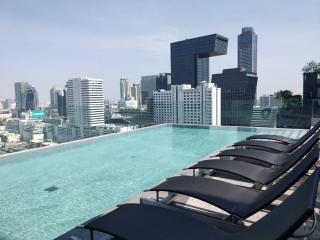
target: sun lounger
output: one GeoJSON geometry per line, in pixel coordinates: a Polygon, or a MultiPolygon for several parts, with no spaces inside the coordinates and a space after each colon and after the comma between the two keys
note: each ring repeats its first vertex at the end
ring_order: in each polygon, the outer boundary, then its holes
{"type": "MultiPolygon", "coordinates": [[[[170,178],[147,191],[156,191],[158,197],[158,192],[162,191],[172,193],[186,195],[203,201],[211,204],[229,213],[232,218],[244,219],[261,210],[270,204],[284,193],[298,181],[302,177],[307,173],[311,166],[306,162],[302,161],[282,178],[274,184],[265,190],[259,190],[236,185],[222,181],[203,177],[185,176],[179,176],[170,178]]],[[[316,171],[319,172],[318,168],[316,171]]]]}
{"type": "Polygon", "coordinates": [[[226,160],[207,160],[201,161],[190,167],[187,169],[208,169],[213,170],[217,172],[226,173],[241,177],[245,179],[253,182],[260,185],[267,185],[274,181],[285,173],[299,161],[302,161],[297,167],[303,164],[308,166],[309,168],[316,163],[319,157],[318,141],[316,141],[310,150],[308,149],[309,152],[306,151],[305,155],[298,159],[298,157],[289,159],[286,163],[280,166],[275,167],[271,168],[257,165],[242,161],[226,160]]]}
{"type": "Polygon", "coordinates": [[[300,138],[297,139],[293,138],[286,137],[278,135],[269,135],[265,134],[257,135],[253,135],[246,138],[247,140],[251,140],[255,139],[259,140],[272,140],[280,142],[287,144],[291,144],[295,143],[300,140],[304,141],[306,140],[319,129],[320,125],[320,121],[312,127],[308,132],[300,138]]]}
{"type": "Polygon", "coordinates": [[[236,157],[235,161],[238,159],[244,161],[249,160],[250,162],[259,164],[259,162],[263,164],[272,165],[276,165],[280,166],[289,162],[290,161],[296,161],[302,158],[305,154],[318,140],[318,134],[315,134],[294,151],[290,153],[276,153],[255,149],[230,149],[222,151],[215,156],[218,157],[236,157]]]}
{"type": "Polygon", "coordinates": [[[297,190],[282,203],[261,219],[254,223],[248,227],[236,225],[231,226],[228,222],[221,223],[217,226],[199,217],[194,217],[181,211],[177,211],[173,208],[166,208],[158,206],[137,204],[125,204],[105,215],[98,217],[80,227],[89,229],[91,233],[91,240],[93,240],[94,231],[102,232],[114,236],[114,239],[141,240],[175,240],[179,239],[188,240],[193,240],[197,239],[206,240],[255,240],[286,239],[291,236],[294,231],[312,215],[316,197],[319,178],[319,173],[317,170],[313,175],[306,180],[297,190]],[[227,225],[228,232],[222,225],[227,225]]]}
{"type": "Polygon", "coordinates": [[[319,122],[300,138],[299,139],[295,139],[277,135],[254,135],[249,137],[244,141],[239,142],[234,144],[233,146],[255,147],[261,147],[267,149],[269,149],[281,152],[290,152],[294,150],[319,130],[320,126],[320,120],[319,122]],[[269,140],[270,141],[265,141],[265,140],[269,140]]]}

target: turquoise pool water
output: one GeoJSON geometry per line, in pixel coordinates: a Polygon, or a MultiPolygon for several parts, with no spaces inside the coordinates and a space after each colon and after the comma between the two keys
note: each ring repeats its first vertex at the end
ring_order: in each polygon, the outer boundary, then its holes
{"type": "Polygon", "coordinates": [[[276,133],[297,138],[303,131],[298,130],[260,129],[244,129],[216,127],[210,129],[163,126],[136,131],[126,134],[120,134],[69,144],[64,144],[58,147],[43,149],[0,159],[0,240],[38,240],[51,239],[60,235],[77,225],[105,211],[109,208],[148,188],[211,152],[256,133],[276,133]]]}

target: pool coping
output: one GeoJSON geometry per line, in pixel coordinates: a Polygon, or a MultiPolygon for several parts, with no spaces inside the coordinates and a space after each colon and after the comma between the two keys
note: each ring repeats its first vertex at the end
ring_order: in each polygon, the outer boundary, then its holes
{"type": "Polygon", "coordinates": [[[102,135],[93,137],[80,139],[72,141],[61,143],[57,143],[56,145],[50,146],[38,147],[40,148],[26,149],[21,151],[10,153],[0,155],[0,160],[4,158],[8,158],[19,155],[24,154],[31,154],[35,152],[41,152],[41,151],[50,149],[59,148],[65,147],[71,145],[76,145],[80,144],[84,142],[90,142],[94,141],[98,139],[115,137],[121,135],[125,135],[130,134],[152,128],[157,128],[161,127],[168,126],[168,124],[158,124],[160,125],[155,125],[141,128],[135,129],[131,131],[120,132],[107,134],[102,135]]]}
{"type": "Polygon", "coordinates": [[[4,154],[0,155],[0,161],[4,159],[8,159],[24,154],[32,155],[32,154],[46,150],[57,148],[62,148],[71,145],[77,145],[86,142],[92,142],[98,139],[115,137],[121,135],[126,135],[131,134],[149,129],[169,126],[173,127],[192,128],[198,128],[211,129],[224,130],[229,129],[247,131],[252,132],[256,132],[255,129],[266,130],[275,129],[280,130],[284,129],[282,130],[303,131],[303,130],[307,131],[307,129],[283,128],[275,128],[261,127],[239,126],[225,126],[221,125],[217,126],[213,125],[207,125],[185,124],[166,123],[162,124],[159,124],[145,127],[132,130],[133,131],[128,131],[108,134],[87,138],[61,143],[51,146],[47,146],[19,151],[17,152],[4,154]]]}

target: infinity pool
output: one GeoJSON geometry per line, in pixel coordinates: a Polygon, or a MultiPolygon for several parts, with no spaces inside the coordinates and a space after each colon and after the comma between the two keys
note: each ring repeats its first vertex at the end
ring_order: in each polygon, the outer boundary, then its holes
{"type": "Polygon", "coordinates": [[[149,128],[128,133],[112,135],[51,147],[0,158],[0,240],[14,240],[18,239],[31,240],[38,240],[51,239],[60,235],[77,225],[105,211],[109,208],[148,188],[208,154],[228,144],[233,143],[253,134],[271,133],[294,137],[299,137],[305,130],[222,127],[201,128],[172,126],[162,126],[149,128]]]}

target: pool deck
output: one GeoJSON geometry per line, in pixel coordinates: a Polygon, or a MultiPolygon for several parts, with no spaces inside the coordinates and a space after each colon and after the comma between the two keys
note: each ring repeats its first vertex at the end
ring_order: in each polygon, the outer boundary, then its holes
{"type": "MultiPolygon", "coordinates": [[[[209,204],[190,197],[182,196],[178,196],[174,198],[174,202],[178,204],[194,208],[198,209],[196,210],[203,209],[210,212],[213,216],[222,217],[226,213],[220,209],[209,204]]],[[[90,240],[89,230],[78,228],[74,228],[69,231],[58,237],[54,240],[90,240]]],[[[299,239],[308,240],[320,240],[320,184],[318,190],[318,194],[317,201],[316,210],[318,217],[318,222],[317,227],[314,233],[306,238],[289,238],[289,240],[299,239]]],[[[120,204],[129,203],[140,203],[144,199],[147,201],[151,200],[156,202],[156,196],[154,192],[142,192],[120,204]]],[[[268,213],[264,211],[260,211],[246,219],[243,224],[248,226],[257,221],[268,213]]],[[[252,184],[241,181],[237,181],[237,179],[230,180],[225,178],[217,177],[212,177],[213,179],[217,179],[232,183],[233,183],[250,187],[252,184]]],[[[93,240],[112,240],[112,237],[103,233],[95,232],[93,240]]],[[[173,176],[185,175],[192,176],[194,171],[190,170],[183,170],[178,172],[173,176]]],[[[198,160],[199,161],[207,159],[211,156],[216,154],[221,151],[227,148],[228,146],[225,147],[209,154],[203,158],[198,160]]],[[[287,196],[291,194],[294,188],[290,188],[283,196],[287,196]]],[[[107,210],[103,213],[101,215],[107,214],[116,208],[116,206],[107,210]]],[[[278,204],[282,201],[277,199],[274,203],[278,204]]],[[[168,196],[160,194],[160,199],[168,196]]],[[[320,157],[317,164],[320,165],[320,157]]]]}

